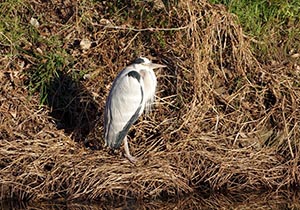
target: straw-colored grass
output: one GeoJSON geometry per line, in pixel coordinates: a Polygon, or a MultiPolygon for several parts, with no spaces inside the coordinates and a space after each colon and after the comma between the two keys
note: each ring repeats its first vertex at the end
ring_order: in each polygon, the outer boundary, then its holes
{"type": "Polygon", "coordinates": [[[0,73],[0,199],[14,198],[21,200],[49,200],[62,198],[69,200],[99,200],[133,198],[138,199],[176,197],[194,192],[205,193],[216,191],[233,193],[269,189],[291,189],[299,185],[299,121],[300,117],[299,108],[299,66],[294,59],[268,66],[260,64],[251,52],[250,41],[244,35],[235,18],[222,7],[208,4],[205,0],[193,1],[180,1],[176,4],[163,7],[154,2],[132,2],[125,7],[119,3],[115,8],[109,3],[87,1],[83,3],[71,1],[56,5],[54,14],[52,5],[46,2],[24,3],[20,7],[20,26],[26,25],[32,16],[38,17],[40,27],[29,26],[19,29],[27,32],[19,34],[19,41],[12,43],[13,35],[2,31],[2,41],[7,43],[1,52],[6,55],[1,60],[1,66],[5,67],[0,73]],[[168,68],[157,71],[158,81],[157,101],[151,115],[142,117],[129,132],[131,153],[139,158],[136,166],[118,154],[112,154],[103,148],[102,119],[104,105],[112,80],[122,68],[140,54],[165,64],[168,68]],[[80,43],[84,37],[93,43],[85,49],[80,43]],[[27,35],[31,30],[36,39],[27,35]]]}

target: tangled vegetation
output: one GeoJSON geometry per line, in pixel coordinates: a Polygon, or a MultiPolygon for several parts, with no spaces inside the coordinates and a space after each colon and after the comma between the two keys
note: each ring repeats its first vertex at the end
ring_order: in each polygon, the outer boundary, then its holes
{"type": "MultiPolygon", "coordinates": [[[[272,42],[272,32],[268,43],[244,32],[237,17],[229,12],[224,5],[210,3],[205,0],[189,1],[116,1],[97,1],[53,0],[49,1],[7,0],[0,3],[0,67],[0,199],[41,200],[65,199],[70,200],[102,200],[132,198],[138,199],[175,197],[195,192],[203,194],[215,191],[232,193],[265,190],[295,189],[300,183],[299,151],[300,147],[299,106],[300,87],[299,44],[287,40],[299,40],[299,35],[280,36],[280,43],[272,42]],[[141,118],[129,132],[131,152],[140,159],[135,167],[120,154],[110,154],[103,146],[103,108],[112,81],[120,70],[141,54],[169,67],[156,71],[158,78],[157,100],[152,113],[141,118]],[[260,51],[262,45],[266,51],[260,51]]],[[[285,24],[286,30],[299,27],[299,17],[295,17],[293,25],[285,24]]]]}

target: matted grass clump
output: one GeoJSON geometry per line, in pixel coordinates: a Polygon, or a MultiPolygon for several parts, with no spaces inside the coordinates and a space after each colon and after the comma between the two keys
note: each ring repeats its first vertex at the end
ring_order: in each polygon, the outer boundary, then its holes
{"type": "Polygon", "coordinates": [[[112,198],[133,198],[137,199],[154,198],[168,198],[194,192],[205,193],[216,191],[232,193],[268,189],[291,189],[299,185],[299,134],[299,93],[299,64],[294,58],[267,65],[261,64],[252,52],[249,39],[245,37],[236,17],[227,12],[224,6],[210,4],[203,0],[170,2],[164,4],[159,1],[131,1],[127,3],[103,1],[36,1],[32,3],[26,0],[1,2],[1,17],[4,21],[1,26],[1,47],[0,97],[0,190],[1,199],[13,198],[23,200],[49,200],[62,198],[69,200],[108,200],[112,198]],[[103,109],[111,83],[119,71],[141,54],[169,67],[157,71],[158,85],[156,105],[150,115],[142,117],[130,131],[130,150],[139,160],[136,166],[132,164],[120,154],[112,154],[103,148],[103,109]]]}

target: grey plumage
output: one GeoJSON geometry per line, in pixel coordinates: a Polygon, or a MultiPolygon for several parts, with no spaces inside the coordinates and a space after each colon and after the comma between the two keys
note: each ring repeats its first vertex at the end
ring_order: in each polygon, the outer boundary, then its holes
{"type": "Polygon", "coordinates": [[[134,158],[129,153],[126,136],[130,128],[136,121],[143,112],[145,108],[149,109],[154,99],[155,91],[157,83],[155,75],[153,71],[154,68],[165,67],[159,64],[154,64],[146,58],[140,57],[131,65],[122,70],[118,75],[114,81],[106,102],[104,117],[104,130],[105,144],[112,149],[118,149],[124,139],[124,143],[126,155],[132,162],[134,158]]]}

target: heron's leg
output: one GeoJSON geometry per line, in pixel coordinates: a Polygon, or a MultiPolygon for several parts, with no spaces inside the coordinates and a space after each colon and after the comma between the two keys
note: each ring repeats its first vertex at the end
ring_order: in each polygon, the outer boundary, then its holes
{"type": "Polygon", "coordinates": [[[128,159],[130,162],[135,163],[137,161],[135,157],[131,156],[128,145],[127,135],[124,139],[124,143],[125,155],[128,159]]]}

